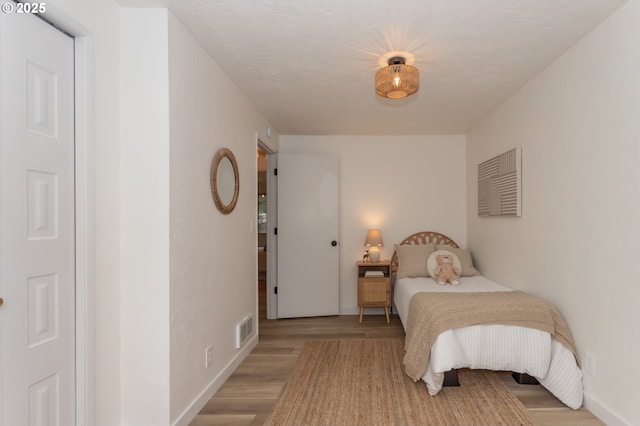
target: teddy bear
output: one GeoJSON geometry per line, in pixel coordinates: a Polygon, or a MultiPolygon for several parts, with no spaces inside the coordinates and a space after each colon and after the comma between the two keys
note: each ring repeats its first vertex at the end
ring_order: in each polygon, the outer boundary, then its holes
{"type": "Polygon", "coordinates": [[[436,282],[441,285],[444,285],[448,282],[456,286],[460,284],[459,278],[461,273],[460,269],[453,265],[453,259],[452,255],[448,254],[438,254],[436,258],[438,266],[436,267],[435,272],[436,278],[437,276],[436,282]]]}

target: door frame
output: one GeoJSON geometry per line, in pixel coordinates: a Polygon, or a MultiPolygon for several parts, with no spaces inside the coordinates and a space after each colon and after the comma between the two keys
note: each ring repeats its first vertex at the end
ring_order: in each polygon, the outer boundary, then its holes
{"type": "Polygon", "coordinates": [[[96,386],[95,343],[95,302],[94,257],[95,250],[93,197],[94,193],[93,160],[94,135],[93,118],[93,60],[93,39],[89,36],[75,36],[75,111],[76,129],[75,149],[76,233],[76,425],[86,425],[95,424],[95,390],[96,386]]]}
{"type": "Polygon", "coordinates": [[[96,383],[95,289],[94,266],[95,241],[94,236],[94,176],[93,172],[94,146],[94,43],[93,36],[88,29],[57,6],[47,2],[47,9],[45,13],[37,16],[74,38],[74,92],[75,146],[75,240],[76,304],[75,308],[76,326],[76,425],[88,425],[95,424],[96,397],[95,393],[96,383]]]}

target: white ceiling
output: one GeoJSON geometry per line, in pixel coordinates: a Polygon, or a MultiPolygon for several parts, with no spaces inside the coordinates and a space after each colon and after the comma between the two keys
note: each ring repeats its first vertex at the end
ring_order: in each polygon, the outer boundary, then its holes
{"type": "Polygon", "coordinates": [[[435,134],[462,133],[517,90],[607,17],[627,0],[264,0],[119,0],[123,5],[167,7],[182,22],[275,129],[282,134],[435,134]],[[373,80],[375,72],[393,51],[408,52],[421,73],[421,88],[417,94],[401,100],[389,100],[375,96],[373,80]]]}

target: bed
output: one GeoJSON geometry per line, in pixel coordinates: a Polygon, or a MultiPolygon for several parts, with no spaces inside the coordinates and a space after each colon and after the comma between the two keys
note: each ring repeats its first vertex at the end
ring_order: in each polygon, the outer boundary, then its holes
{"type": "Polygon", "coordinates": [[[431,395],[436,395],[445,383],[445,377],[461,368],[483,369],[514,372],[522,377],[532,377],[571,409],[581,408],[583,397],[582,375],[575,353],[570,331],[559,312],[547,301],[509,288],[485,278],[474,268],[469,250],[462,249],[451,238],[437,232],[425,231],[408,236],[397,246],[391,261],[391,267],[394,274],[394,304],[406,333],[404,365],[406,373],[415,380],[424,380],[431,395]],[[462,271],[459,286],[437,284],[426,267],[426,260],[436,249],[453,252],[460,261],[458,265],[462,271]]]}

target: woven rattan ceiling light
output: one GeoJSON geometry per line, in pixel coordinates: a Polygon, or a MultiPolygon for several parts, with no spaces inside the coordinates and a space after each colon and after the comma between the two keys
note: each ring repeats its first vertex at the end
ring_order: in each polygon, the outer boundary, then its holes
{"type": "Polygon", "coordinates": [[[400,99],[411,95],[417,92],[419,88],[419,71],[415,66],[405,64],[406,61],[404,57],[396,56],[388,60],[389,65],[378,70],[375,76],[375,81],[376,93],[380,96],[393,99],[400,99]]]}

